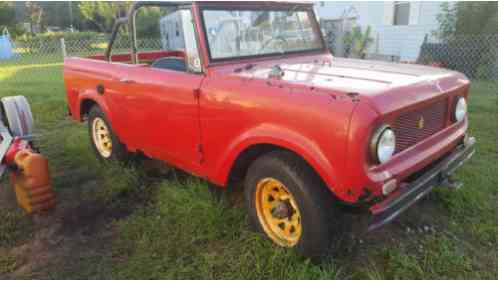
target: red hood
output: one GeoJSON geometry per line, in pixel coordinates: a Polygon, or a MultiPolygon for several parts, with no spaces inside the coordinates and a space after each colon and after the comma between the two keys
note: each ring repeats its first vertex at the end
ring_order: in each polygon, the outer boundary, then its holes
{"type": "Polygon", "coordinates": [[[329,90],[333,93],[356,93],[363,99],[368,99],[378,112],[384,114],[437,96],[468,84],[467,78],[460,73],[440,68],[409,64],[399,64],[375,61],[334,58],[325,62],[312,61],[304,62],[276,62],[272,65],[266,64],[259,64],[248,70],[235,74],[256,79],[267,79],[273,65],[278,65],[283,70],[284,74],[281,80],[288,83],[329,90]]]}

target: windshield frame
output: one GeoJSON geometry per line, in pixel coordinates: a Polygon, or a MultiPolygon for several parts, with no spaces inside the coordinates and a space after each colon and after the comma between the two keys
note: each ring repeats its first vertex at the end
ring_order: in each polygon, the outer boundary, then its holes
{"type": "Polygon", "coordinates": [[[199,10],[200,24],[202,28],[203,37],[208,57],[209,64],[251,59],[268,58],[274,57],[279,58],[290,55],[303,54],[314,54],[327,52],[326,44],[321,31],[312,5],[306,4],[304,5],[296,3],[286,4],[279,4],[274,6],[264,5],[264,2],[260,2],[264,6],[248,5],[228,5],[224,4],[212,5],[200,5],[199,10]],[[307,12],[310,16],[310,20],[313,31],[318,37],[318,39],[321,47],[312,49],[290,51],[282,53],[280,52],[275,52],[271,53],[240,56],[217,58],[213,58],[211,54],[211,49],[208,37],[204,15],[205,10],[243,11],[260,11],[264,10],[273,11],[288,11],[290,10],[307,12]]]}

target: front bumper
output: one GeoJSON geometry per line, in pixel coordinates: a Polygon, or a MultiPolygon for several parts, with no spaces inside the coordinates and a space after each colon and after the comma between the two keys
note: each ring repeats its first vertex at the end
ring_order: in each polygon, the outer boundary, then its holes
{"type": "Polygon", "coordinates": [[[468,138],[465,142],[456,148],[452,153],[441,160],[435,165],[427,171],[420,175],[417,179],[410,183],[400,187],[397,191],[393,193],[383,201],[372,206],[370,210],[372,217],[368,227],[368,232],[377,229],[393,220],[397,217],[404,211],[414,204],[430,192],[435,187],[445,182],[451,174],[473,156],[475,152],[475,138],[468,138]]]}

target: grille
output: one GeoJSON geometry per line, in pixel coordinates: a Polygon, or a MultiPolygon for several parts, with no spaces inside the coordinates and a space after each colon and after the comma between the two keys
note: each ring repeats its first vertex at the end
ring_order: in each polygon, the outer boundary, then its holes
{"type": "Polygon", "coordinates": [[[393,129],[396,135],[396,153],[400,152],[416,144],[443,129],[445,124],[448,100],[442,100],[420,109],[403,114],[396,119],[393,129]]]}

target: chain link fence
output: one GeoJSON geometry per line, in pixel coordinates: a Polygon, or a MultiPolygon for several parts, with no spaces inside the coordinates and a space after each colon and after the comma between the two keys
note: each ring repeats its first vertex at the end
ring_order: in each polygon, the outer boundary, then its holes
{"type": "MultiPolygon", "coordinates": [[[[104,54],[108,44],[108,37],[103,36],[92,39],[79,39],[69,40],[57,39],[26,43],[13,42],[13,57],[0,60],[0,81],[5,80],[21,85],[26,82],[35,81],[62,81],[62,66],[64,56],[70,56],[85,57],[104,54]]],[[[484,82],[491,87],[498,93],[498,35],[475,35],[471,36],[458,36],[444,40],[439,40],[428,36],[420,48],[418,59],[409,63],[414,63],[447,68],[461,72],[474,81],[484,82]]],[[[137,42],[139,51],[150,51],[164,49],[162,39],[138,39],[137,42]]],[[[130,43],[126,40],[117,40],[113,47],[113,53],[126,53],[130,51],[130,43]]],[[[392,56],[379,54],[367,54],[366,59],[396,61],[392,56]]]]}
{"type": "Polygon", "coordinates": [[[470,35],[468,36],[456,36],[443,40],[427,37],[424,43],[422,44],[417,63],[438,66],[458,71],[464,74],[472,80],[486,81],[495,84],[498,88],[498,35],[470,35]]]}
{"type": "MultiPolygon", "coordinates": [[[[86,57],[100,55],[104,54],[108,46],[109,38],[105,36],[102,36],[91,39],[73,39],[67,40],[56,38],[48,40],[43,40],[23,42],[12,42],[12,57],[5,59],[0,59],[0,80],[21,85],[26,82],[42,80],[52,82],[62,81],[62,68],[64,57],[86,57]]],[[[162,41],[159,39],[137,39],[138,51],[150,51],[163,49],[162,41]]],[[[115,40],[113,48],[113,53],[130,53],[130,42],[127,40],[115,40]]]]}
{"type": "MultiPolygon", "coordinates": [[[[464,74],[473,82],[478,82],[491,90],[491,92],[496,93],[498,99],[498,35],[494,34],[482,34],[478,35],[462,35],[441,39],[428,35],[425,37],[424,41],[420,47],[417,59],[413,61],[401,61],[400,57],[392,54],[372,53],[365,53],[366,60],[376,60],[400,63],[411,63],[445,68],[460,72],[464,74]]],[[[335,49],[337,42],[329,39],[328,41],[330,49],[335,49]]]]}

